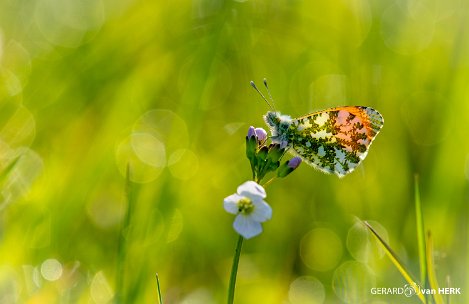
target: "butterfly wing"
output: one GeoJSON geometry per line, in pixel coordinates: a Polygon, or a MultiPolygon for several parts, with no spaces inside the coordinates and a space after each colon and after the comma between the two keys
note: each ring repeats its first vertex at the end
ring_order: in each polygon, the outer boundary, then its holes
{"type": "Polygon", "coordinates": [[[290,147],[310,165],[326,173],[333,173],[341,177],[353,171],[366,156],[370,145],[382,127],[384,122],[383,118],[379,112],[369,107],[357,106],[344,106],[317,112],[299,118],[293,119],[289,129],[289,136],[288,140],[290,147]]]}

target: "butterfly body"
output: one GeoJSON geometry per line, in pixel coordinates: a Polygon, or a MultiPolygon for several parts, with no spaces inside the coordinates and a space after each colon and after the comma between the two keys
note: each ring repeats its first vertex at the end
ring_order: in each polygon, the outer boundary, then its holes
{"type": "Polygon", "coordinates": [[[308,164],[325,173],[333,173],[341,177],[353,171],[366,156],[370,145],[382,127],[384,122],[383,118],[379,112],[369,107],[357,106],[343,106],[316,112],[296,119],[278,112],[269,111],[264,117],[265,122],[270,128],[272,136],[272,142],[280,144],[282,148],[288,147],[308,164]]]}

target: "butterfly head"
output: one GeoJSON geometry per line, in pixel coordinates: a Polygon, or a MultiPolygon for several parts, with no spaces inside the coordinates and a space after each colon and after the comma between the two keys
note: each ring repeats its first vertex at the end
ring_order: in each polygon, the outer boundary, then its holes
{"type": "Polygon", "coordinates": [[[272,135],[272,142],[281,144],[282,149],[288,145],[288,131],[292,122],[291,117],[287,115],[283,115],[279,112],[268,111],[265,116],[264,114],[264,119],[266,123],[269,127],[272,135]]]}

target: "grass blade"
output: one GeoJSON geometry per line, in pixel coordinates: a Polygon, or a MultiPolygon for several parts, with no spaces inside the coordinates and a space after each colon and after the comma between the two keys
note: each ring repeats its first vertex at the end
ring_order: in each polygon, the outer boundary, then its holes
{"type": "Polygon", "coordinates": [[[122,224],[119,235],[118,248],[117,268],[116,275],[116,288],[115,303],[126,303],[126,299],[124,289],[125,265],[126,261],[127,249],[126,245],[127,243],[127,237],[130,235],[129,230],[131,218],[132,209],[133,205],[133,192],[131,178],[131,169],[128,163],[126,171],[126,193],[127,209],[123,224],[122,224]]]}
{"type": "Polygon", "coordinates": [[[159,304],[163,304],[162,295],[161,297],[160,283],[158,273],[156,273],[157,290],[158,296],[158,302],[159,304]]]}
{"type": "MultiPolygon", "coordinates": [[[[428,277],[430,288],[431,288],[438,291],[439,287],[436,277],[436,274],[434,266],[433,253],[433,242],[432,237],[430,231],[428,231],[427,238],[427,245],[426,256],[427,254],[426,260],[428,264],[427,266],[428,270],[428,277]]],[[[443,304],[444,302],[443,297],[437,292],[433,296],[435,304],[443,304]]]]}
{"type": "Polygon", "coordinates": [[[415,184],[414,195],[416,215],[417,234],[418,248],[419,255],[420,275],[420,281],[424,288],[426,288],[427,269],[426,252],[425,237],[423,215],[421,204],[419,186],[418,179],[418,175],[415,175],[415,184]]]}
{"type": "MultiPolygon", "coordinates": [[[[371,232],[382,246],[384,247],[385,251],[385,252],[392,262],[403,276],[406,281],[412,286],[414,286],[416,281],[414,279],[410,273],[403,264],[398,257],[391,248],[381,237],[368,222],[364,221],[364,223],[366,226],[371,232]]],[[[416,295],[418,296],[422,303],[426,304],[426,300],[423,294],[417,291],[416,295]]]]}

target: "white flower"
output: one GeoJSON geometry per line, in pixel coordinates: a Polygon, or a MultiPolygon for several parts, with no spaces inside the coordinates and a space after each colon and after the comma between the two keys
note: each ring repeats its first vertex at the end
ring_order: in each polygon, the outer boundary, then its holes
{"type": "Polygon", "coordinates": [[[224,207],[227,212],[237,215],[233,224],[234,229],[241,235],[247,239],[254,237],[262,232],[262,228],[261,223],[270,219],[272,215],[272,208],[263,200],[266,196],[266,193],[263,187],[253,181],[248,181],[237,188],[237,193],[229,196],[224,199],[224,207]]]}

